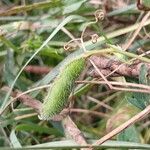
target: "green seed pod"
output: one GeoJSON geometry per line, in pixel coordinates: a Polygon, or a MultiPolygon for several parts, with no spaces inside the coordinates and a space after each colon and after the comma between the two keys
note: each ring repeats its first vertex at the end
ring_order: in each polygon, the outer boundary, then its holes
{"type": "Polygon", "coordinates": [[[47,120],[53,118],[53,117],[61,112],[66,104],[69,96],[72,91],[75,81],[79,76],[83,69],[85,65],[85,59],[83,58],[79,58],[72,61],[68,64],[65,65],[62,69],[60,73],[54,81],[54,82],[48,93],[48,94],[42,106],[41,113],[39,117],[43,120],[47,120]]]}

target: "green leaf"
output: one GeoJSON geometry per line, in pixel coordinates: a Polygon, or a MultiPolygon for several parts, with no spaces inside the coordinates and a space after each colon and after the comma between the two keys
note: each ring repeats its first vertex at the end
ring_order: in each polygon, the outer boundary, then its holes
{"type": "Polygon", "coordinates": [[[140,142],[140,138],[138,133],[135,127],[136,126],[131,126],[121,132],[118,136],[117,139],[120,141],[124,141],[135,142],[139,143],[140,142]]]}
{"type": "Polygon", "coordinates": [[[5,137],[0,137],[0,147],[3,147],[5,143],[5,137]]]}
{"type": "Polygon", "coordinates": [[[146,107],[145,106],[142,100],[138,100],[137,98],[132,97],[128,97],[128,101],[133,105],[142,110],[146,107]]]}
{"type": "MultiPolygon", "coordinates": [[[[10,87],[13,82],[17,73],[17,67],[15,65],[14,55],[13,51],[9,50],[7,52],[5,66],[3,75],[3,79],[10,87]]],[[[27,86],[25,81],[24,83],[21,77],[21,80],[20,77],[16,83],[16,87],[20,89],[24,90],[28,89],[25,87],[27,86]]]]}
{"type": "Polygon", "coordinates": [[[142,0],[142,3],[145,7],[150,8],[150,0],[142,0]]]}
{"type": "MultiPolygon", "coordinates": [[[[150,94],[142,93],[133,93],[132,97],[129,97],[128,100],[130,103],[139,108],[142,110],[147,106],[150,104],[150,94]]],[[[149,80],[147,76],[148,72],[148,70],[145,64],[143,64],[142,66],[141,64],[139,79],[139,83],[142,84],[149,85],[149,80]]]]}
{"type": "Polygon", "coordinates": [[[110,12],[110,13],[107,14],[107,16],[110,16],[108,17],[118,15],[127,14],[131,13],[136,12],[137,8],[136,10],[136,4],[133,4],[123,7],[120,8],[110,12]]]}
{"type": "Polygon", "coordinates": [[[10,136],[10,140],[14,148],[21,148],[22,147],[17,137],[16,136],[15,132],[16,131],[12,130],[10,136]]]}
{"type": "Polygon", "coordinates": [[[9,50],[7,52],[6,59],[7,59],[5,63],[4,78],[4,80],[8,83],[9,87],[13,81],[15,77],[14,78],[16,71],[15,71],[14,58],[13,51],[9,50]],[[14,69],[12,69],[13,67],[14,69]]]}
{"type": "MultiPolygon", "coordinates": [[[[131,142],[115,141],[107,141],[101,145],[96,145],[98,146],[93,145],[93,147],[102,148],[125,148],[136,149],[134,148],[139,149],[150,149],[150,145],[148,144],[142,144],[131,142]]],[[[65,140],[63,141],[58,141],[46,143],[41,144],[34,146],[30,146],[30,148],[45,148],[43,149],[48,148],[46,149],[51,148],[80,148],[85,146],[81,146],[76,143],[72,140],[65,140]]],[[[91,144],[96,142],[96,140],[91,140],[87,142],[91,144]]]]}
{"type": "Polygon", "coordinates": [[[32,132],[33,131],[38,133],[42,133],[45,134],[43,133],[57,136],[59,136],[63,135],[56,129],[48,127],[41,126],[36,124],[30,123],[28,124],[21,124],[16,126],[16,131],[21,131],[32,132]]]}
{"type": "Polygon", "coordinates": [[[140,69],[139,82],[141,84],[149,85],[148,84],[148,78],[147,77],[148,73],[148,69],[145,64],[142,64],[140,69]]]}
{"type": "Polygon", "coordinates": [[[71,1],[66,1],[68,5],[65,5],[64,7],[63,14],[66,14],[71,13],[79,9],[83,3],[87,1],[88,0],[82,0],[73,2],[71,0],[72,3],[69,2],[71,1]]]}
{"type": "Polygon", "coordinates": [[[49,121],[51,125],[55,128],[63,135],[65,134],[64,131],[64,129],[62,123],[58,121],[51,121],[53,120],[49,121]]]}

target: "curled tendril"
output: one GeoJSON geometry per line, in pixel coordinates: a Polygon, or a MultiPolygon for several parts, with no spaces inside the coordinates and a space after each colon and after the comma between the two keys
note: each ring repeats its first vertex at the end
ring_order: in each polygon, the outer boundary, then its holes
{"type": "Polygon", "coordinates": [[[94,15],[95,15],[96,22],[100,21],[98,20],[103,20],[105,16],[105,14],[103,10],[97,10],[94,15]]]}
{"type": "MultiPolygon", "coordinates": [[[[105,15],[104,11],[100,9],[101,10],[98,10],[94,13],[95,17],[95,21],[91,22],[89,22],[83,30],[81,34],[81,38],[73,39],[69,41],[69,42],[64,45],[64,50],[66,51],[70,50],[69,51],[75,48],[76,46],[70,44],[70,43],[75,42],[78,46],[83,48],[85,52],[86,50],[86,49],[84,45],[84,39],[83,41],[84,34],[88,26],[89,26],[98,22],[99,21],[104,19],[105,15]],[[80,42],[81,43],[78,42],[79,40],[80,42]]],[[[93,44],[97,42],[97,39],[100,37],[96,34],[95,34],[91,36],[91,39],[93,44]]]]}
{"type": "Polygon", "coordinates": [[[93,34],[92,36],[91,34],[91,40],[93,44],[97,43],[97,41],[99,37],[97,34],[93,34]]]}
{"type": "Polygon", "coordinates": [[[7,33],[7,31],[1,28],[0,29],[0,36],[5,36],[7,33]]]}
{"type": "Polygon", "coordinates": [[[145,3],[141,0],[137,0],[137,8],[140,10],[146,11],[150,11],[150,7],[143,4],[145,3]]]}
{"type": "Polygon", "coordinates": [[[78,45],[80,46],[78,42],[79,41],[81,40],[78,38],[77,39],[73,39],[68,42],[64,45],[64,50],[67,51],[74,49],[76,46],[77,45],[71,45],[72,42],[74,42],[78,45]]]}
{"type": "Polygon", "coordinates": [[[63,48],[64,48],[65,51],[67,51],[71,49],[72,48],[68,43],[66,44],[65,44],[63,48]]]}

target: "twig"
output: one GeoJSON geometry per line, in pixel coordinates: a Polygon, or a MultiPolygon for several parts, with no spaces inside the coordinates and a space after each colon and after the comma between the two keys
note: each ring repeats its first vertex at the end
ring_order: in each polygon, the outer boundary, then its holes
{"type": "Polygon", "coordinates": [[[150,105],[148,106],[142,111],[127,121],[112,131],[103,137],[99,140],[93,144],[91,145],[100,145],[106,141],[119,133],[123,130],[130,126],[136,122],[140,120],[150,113],[150,105]]]}
{"type": "MultiPolygon", "coordinates": [[[[126,63],[129,63],[134,61],[138,58],[133,58],[131,59],[125,63],[120,64],[118,67],[113,69],[113,71],[108,70],[104,70],[104,72],[106,76],[107,77],[112,76],[110,75],[117,76],[116,72],[118,71],[121,72],[122,75],[122,71],[119,71],[120,68],[124,66],[125,66],[126,63]]],[[[145,52],[138,56],[141,57],[148,55],[150,52],[150,51],[146,51],[148,52],[145,52]]],[[[148,68],[148,64],[147,67],[149,70],[150,70],[149,67],[150,68],[150,65],[148,68]]],[[[150,74],[150,71],[149,72],[148,70],[148,74],[150,74]]],[[[127,70],[126,73],[128,72],[127,70]]],[[[129,76],[131,76],[130,74],[129,76]]],[[[133,68],[134,68],[134,67],[133,66],[133,68]]]]}
{"type": "MultiPolygon", "coordinates": [[[[126,76],[135,77],[139,76],[140,70],[141,65],[144,64],[145,64],[148,70],[148,74],[150,75],[150,64],[148,63],[143,63],[139,61],[139,62],[135,64],[136,63],[131,64],[131,65],[123,63],[117,60],[114,60],[109,58],[97,56],[92,56],[91,55],[90,60],[92,60],[100,70],[105,69],[105,75],[109,75],[109,76],[113,74],[115,71],[118,74],[126,76]]],[[[98,74],[96,69],[90,74],[93,76],[99,76],[99,74],[98,74]]],[[[146,54],[148,54],[147,52],[146,54]]]]}
{"type": "Polygon", "coordinates": [[[19,120],[31,117],[36,116],[39,114],[37,113],[30,113],[32,114],[27,114],[18,116],[13,119],[17,121],[18,120],[19,120]]]}
{"type": "Polygon", "coordinates": [[[128,49],[138,34],[144,25],[144,24],[150,15],[150,12],[148,12],[143,18],[139,25],[139,27],[137,29],[134,33],[132,37],[129,41],[124,47],[124,49],[123,47],[124,51],[128,49]]]}
{"type": "MultiPolygon", "coordinates": [[[[88,145],[82,133],[78,128],[76,125],[68,115],[62,122],[65,130],[65,134],[71,136],[72,139],[78,144],[82,146],[83,145],[88,145]]],[[[82,148],[84,149],[80,149],[83,150],[87,150],[87,148],[82,148]]]]}
{"type": "Polygon", "coordinates": [[[25,67],[24,71],[30,73],[41,74],[45,74],[49,73],[51,69],[49,68],[51,67],[41,66],[37,66],[29,65],[25,67]]]}
{"type": "Polygon", "coordinates": [[[75,44],[76,42],[76,46],[77,44],[80,48],[81,47],[79,41],[78,43],[78,39],[77,41],[76,38],[72,35],[73,34],[64,27],[61,28],[61,29],[66,35],[72,39],[75,44]]]}
{"type": "Polygon", "coordinates": [[[94,111],[83,109],[78,109],[72,108],[71,107],[70,112],[75,112],[82,113],[80,112],[84,113],[96,115],[100,117],[103,117],[106,118],[110,116],[106,114],[101,112],[94,111]]]}
{"type": "MultiPolygon", "coordinates": [[[[16,91],[11,93],[12,97],[16,97],[8,103],[4,109],[0,111],[0,116],[4,111],[10,104],[15,102],[15,101],[19,99],[23,104],[32,108],[38,112],[39,114],[41,107],[42,103],[39,101],[30,97],[31,96],[22,93],[21,91],[17,90],[16,91]]],[[[9,87],[3,87],[2,90],[7,92],[9,89],[9,87]]]]}
{"type": "Polygon", "coordinates": [[[56,2],[50,1],[46,1],[48,2],[42,2],[36,3],[29,5],[28,5],[24,6],[26,5],[14,7],[6,11],[0,13],[0,16],[7,16],[15,14],[24,12],[29,11],[35,9],[43,8],[48,7],[53,7],[51,6],[56,5],[56,2]]]}
{"type": "MultiPolygon", "coordinates": [[[[142,88],[144,89],[137,89],[127,88],[115,87],[113,86],[113,89],[116,90],[124,91],[135,92],[148,93],[149,95],[150,91],[150,86],[145,85],[141,84],[129,83],[117,82],[113,81],[109,81],[112,85],[115,85],[126,86],[124,87],[128,86],[142,88]]],[[[84,83],[99,84],[108,84],[104,81],[76,81],[76,83],[84,83]]]]}
{"type": "Polygon", "coordinates": [[[110,89],[113,89],[113,86],[111,84],[101,72],[93,61],[91,59],[89,60],[97,72],[104,80],[106,82],[110,89]]]}
{"type": "MultiPolygon", "coordinates": [[[[124,87],[128,86],[140,88],[150,91],[150,86],[142,84],[131,83],[127,82],[126,83],[122,82],[109,81],[111,84],[116,85],[124,86],[124,87]]],[[[99,84],[106,84],[106,82],[104,81],[97,81],[93,80],[95,81],[91,80],[93,81],[76,81],[76,83],[86,83],[99,84]]]]}
{"type": "MultiPolygon", "coordinates": [[[[106,104],[102,101],[100,101],[92,97],[88,96],[87,97],[89,100],[98,104],[98,107],[103,106],[103,107],[112,111],[113,109],[113,108],[106,104]]],[[[95,106],[93,110],[92,108],[92,111],[95,110],[95,106]]],[[[96,108],[97,108],[97,107],[96,106],[96,108]]]]}

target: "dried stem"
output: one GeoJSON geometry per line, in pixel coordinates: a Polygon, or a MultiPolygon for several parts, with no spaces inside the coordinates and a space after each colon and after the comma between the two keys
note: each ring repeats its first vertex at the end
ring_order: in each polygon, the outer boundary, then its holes
{"type": "Polygon", "coordinates": [[[139,121],[150,113],[150,105],[148,106],[142,111],[127,121],[112,131],[103,137],[99,140],[92,145],[100,145],[106,141],[119,133],[123,130],[130,126],[136,122],[139,121]]]}
{"type": "Polygon", "coordinates": [[[137,36],[144,25],[144,24],[150,15],[150,12],[148,12],[143,18],[139,25],[139,26],[135,32],[134,33],[132,37],[129,41],[124,47],[124,51],[127,50],[135,39],[136,37],[137,36]]]}
{"type": "MultiPolygon", "coordinates": [[[[82,133],[78,128],[76,125],[68,115],[62,122],[65,130],[65,133],[70,136],[71,136],[72,139],[78,144],[82,146],[83,145],[88,145],[82,133]]],[[[83,150],[87,150],[87,148],[82,148],[84,149],[80,149],[83,150]]]]}
{"type": "MultiPolygon", "coordinates": [[[[140,72],[140,69],[141,65],[145,64],[148,70],[148,74],[150,75],[150,64],[148,63],[144,63],[140,61],[132,64],[126,64],[121,62],[117,60],[112,59],[104,57],[105,56],[92,56],[91,55],[90,60],[92,60],[100,70],[105,69],[106,77],[109,74],[109,77],[112,73],[112,71],[120,75],[134,77],[138,77],[140,72]],[[108,74],[107,73],[108,71],[108,74]]],[[[100,75],[98,74],[96,69],[91,72],[91,76],[96,77],[100,75]]]]}
{"type": "MultiPolygon", "coordinates": [[[[14,97],[18,97],[18,100],[23,103],[23,104],[32,108],[37,112],[39,113],[41,108],[42,103],[39,101],[30,97],[30,96],[25,94],[23,95],[22,96],[22,92],[18,90],[16,90],[16,91],[11,93],[11,96],[14,97]]],[[[9,89],[9,87],[5,87],[1,90],[3,90],[7,92],[9,89]]],[[[16,99],[17,101],[17,98],[16,99]]]]}
{"type": "Polygon", "coordinates": [[[50,72],[51,68],[50,67],[42,66],[37,66],[29,65],[25,67],[24,71],[30,73],[39,74],[43,75],[41,74],[48,74],[46,73],[50,72]]]}
{"type": "Polygon", "coordinates": [[[50,1],[45,1],[47,2],[43,2],[35,3],[30,5],[26,5],[14,7],[6,11],[1,12],[0,15],[1,16],[7,16],[15,14],[24,12],[29,11],[35,9],[44,8],[49,7],[53,7],[53,5],[56,5],[56,2],[50,1]]]}
{"type": "MultiPolygon", "coordinates": [[[[115,85],[123,86],[124,87],[128,86],[128,87],[132,86],[130,87],[137,87],[142,89],[137,89],[127,88],[115,87],[113,86],[113,89],[116,90],[124,91],[135,92],[148,93],[149,95],[150,91],[150,86],[145,85],[141,84],[129,83],[117,82],[113,81],[109,81],[110,84],[115,85]]],[[[104,81],[76,81],[76,83],[84,83],[99,84],[108,84],[104,81]]]]}
{"type": "Polygon", "coordinates": [[[90,110],[82,109],[71,108],[70,111],[71,112],[83,113],[97,115],[95,116],[107,118],[110,116],[104,113],[90,110]]]}

